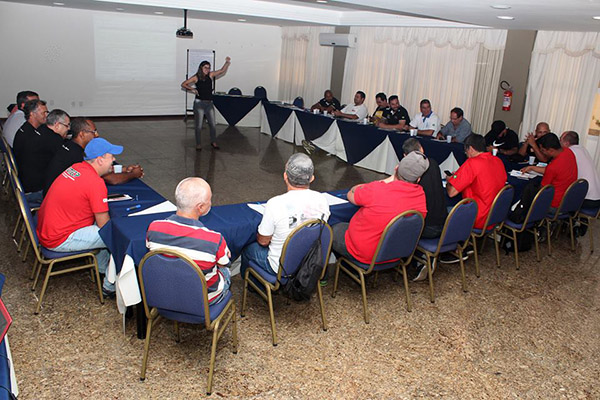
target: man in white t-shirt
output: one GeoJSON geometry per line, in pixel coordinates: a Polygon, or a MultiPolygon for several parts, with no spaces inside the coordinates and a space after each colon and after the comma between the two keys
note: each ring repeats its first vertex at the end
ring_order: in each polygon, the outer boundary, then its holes
{"type": "Polygon", "coordinates": [[[269,199],[266,204],[262,220],[258,228],[257,242],[251,244],[242,250],[241,273],[244,277],[250,261],[270,274],[276,275],[279,268],[279,261],[284,243],[291,231],[304,222],[311,219],[321,218],[327,221],[330,214],[328,202],[324,194],[309,189],[310,184],[314,179],[314,167],[312,161],[306,154],[296,153],[291,156],[286,164],[283,177],[287,187],[287,192],[269,199]]]}
{"type": "Polygon", "coordinates": [[[432,110],[430,101],[427,99],[423,99],[420,103],[420,113],[416,114],[411,120],[410,126],[418,130],[418,135],[425,136],[431,136],[436,137],[440,129],[440,121],[438,115],[433,112],[432,110]]]}
{"type": "Polygon", "coordinates": [[[365,93],[361,91],[357,91],[354,97],[354,104],[345,106],[341,111],[335,110],[332,114],[337,117],[348,118],[346,119],[362,120],[368,116],[368,112],[367,108],[364,104],[365,98],[366,97],[365,93]]]}
{"type": "Polygon", "coordinates": [[[33,100],[39,100],[38,94],[32,91],[22,91],[17,94],[17,98],[16,108],[18,109],[11,113],[5,122],[3,128],[3,134],[6,140],[11,147],[13,147],[13,144],[16,133],[21,126],[26,122],[25,115],[23,111],[24,104],[28,101],[33,100]]]}
{"type": "Polygon", "coordinates": [[[594,209],[600,207],[600,178],[594,162],[588,151],[583,146],[579,145],[579,135],[573,131],[566,131],[561,135],[560,140],[561,146],[564,148],[569,148],[575,155],[577,165],[578,179],[584,179],[588,181],[589,185],[588,191],[582,206],[584,208],[594,209]]]}

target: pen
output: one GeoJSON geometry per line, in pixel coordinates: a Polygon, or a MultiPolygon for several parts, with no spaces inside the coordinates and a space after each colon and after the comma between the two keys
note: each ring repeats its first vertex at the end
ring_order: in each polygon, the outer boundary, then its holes
{"type": "Polygon", "coordinates": [[[142,205],[138,204],[137,205],[126,208],[126,211],[129,211],[140,208],[141,206],[142,205]]]}

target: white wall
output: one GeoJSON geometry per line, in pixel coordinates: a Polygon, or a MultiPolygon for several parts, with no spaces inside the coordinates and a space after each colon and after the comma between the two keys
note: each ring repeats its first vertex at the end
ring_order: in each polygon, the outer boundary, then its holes
{"type": "Polygon", "coordinates": [[[226,56],[232,57],[232,64],[227,75],[217,81],[216,91],[226,91],[235,85],[250,95],[258,84],[264,86],[271,97],[278,92],[278,84],[281,44],[281,27],[202,20],[188,20],[188,26],[194,33],[194,39],[177,39],[174,32],[183,25],[183,18],[106,12],[0,2],[0,108],[15,101],[16,93],[21,90],[34,90],[49,103],[49,109],[60,108],[72,115],[101,116],[184,114],[185,97],[179,85],[186,77],[186,49],[212,49],[216,51],[216,67],[220,69],[226,56]]]}

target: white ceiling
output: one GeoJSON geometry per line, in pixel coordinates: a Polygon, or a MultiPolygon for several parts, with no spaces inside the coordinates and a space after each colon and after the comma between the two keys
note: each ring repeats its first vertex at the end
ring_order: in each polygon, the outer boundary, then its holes
{"type": "Polygon", "coordinates": [[[593,16],[600,16],[600,0],[463,0],[452,2],[445,0],[329,0],[326,5],[312,0],[40,0],[11,0],[15,2],[60,7],[53,3],[62,2],[67,7],[106,11],[146,14],[161,12],[168,16],[182,17],[182,9],[189,9],[188,18],[194,18],[233,21],[243,18],[249,23],[279,25],[381,26],[463,27],[489,27],[507,29],[586,31],[600,31],[600,20],[593,20],[593,16]],[[493,5],[511,6],[506,10],[493,9],[493,5]],[[514,20],[500,20],[497,16],[512,16],[514,20]]]}

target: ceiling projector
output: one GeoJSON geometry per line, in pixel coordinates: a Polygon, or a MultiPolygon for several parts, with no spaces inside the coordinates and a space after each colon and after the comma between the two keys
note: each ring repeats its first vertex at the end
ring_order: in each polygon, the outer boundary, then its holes
{"type": "Polygon", "coordinates": [[[181,27],[183,28],[179,28],[176,32],[176,37],[179,38],[187,38],[192,39],[193,37],[193,32],[187,28],[185,27],[181,27]]]}

